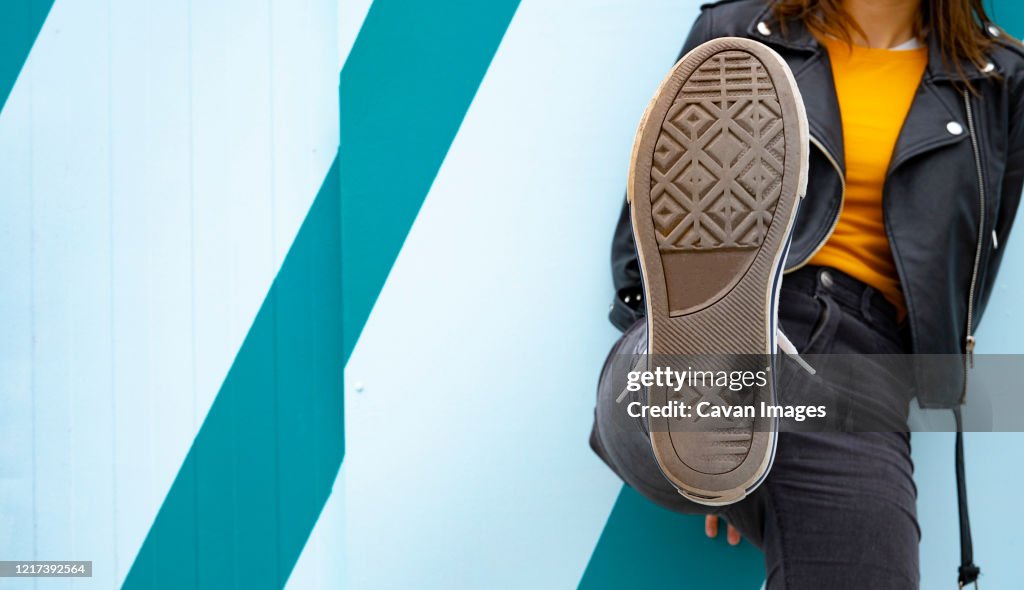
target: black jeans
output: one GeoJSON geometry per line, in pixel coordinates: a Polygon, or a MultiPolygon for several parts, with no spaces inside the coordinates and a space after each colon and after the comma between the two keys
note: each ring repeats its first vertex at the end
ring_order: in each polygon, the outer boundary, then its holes
{"type": "MultiPolygon", "coordinates": [[[[630,354],[646,350],[646,329],[642,320],[627,331],[613,349],[600,379],[591,447],[630,486],[662,507],[685,513],[720,514],[765,553],[767,589],[901,589],[919,587],[918,552],[920,533],[916,517],[916,492],[906,419],[912,394],[909,387],[885,387],[886,391],[903,391],[904,398],[884,402],[889,420],[903,424],[902,432],[780,432],[774,465],[765,482],[745,500],[720,509],[689,502],[664,478],[655,460],[644,420],[639,418],[626,428],[614,413],[622,410],[616,399],[623,391],[630,354]]],[[[877,291],[834,269],[806,267],[784,278],[780,300],[780,321],[783,329],[801,352],[817,354],[901,354],[907,350],[907,337],[898,326],[896,311],[877,291]]],[[[892,379],[892,375],[882,374],[843,384],[844,395],[875,396],[871,378],[892,379]]],[[[786,404],[786,390],[800,389],[797,369],[789,368],[780,376],[779,395],[786,404]]]]}

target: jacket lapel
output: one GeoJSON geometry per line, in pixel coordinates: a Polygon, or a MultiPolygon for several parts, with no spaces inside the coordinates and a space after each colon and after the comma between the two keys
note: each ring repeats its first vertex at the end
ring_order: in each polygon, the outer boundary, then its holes
{"type": "Polygon", "coordinates": [[[968,138],[968,127],[963,107],[958,104],[959,95],[950,84],[937,85],[925,75],[918,89],[900,132],[890,163],[888,174],[910,159],[923,153],[962,141],[968,138]]]}
{"type": "MultiPolygon", "coordinates": [[[[897,141],[889,168],[890,174],[903,163],[920,154],[968,139],[969,135],[962,95],[959,85],[960,75],[955,68],[944,62],[936,35],[930,35],[927,40],[928,46],[928,64],[897,141]]],[[[973,84],[987,76],[973,64],[964,62],[959,65],[964,74],[973,84]]]]}
{"type": "Polygon", "coordinates": [[[841,115],[828,56],[824,51],[820,50],[813,55],[795,75],[799,87],[805,102],[810,133],[835,160],[841,170],[845,175],[845,152],[842,129],[841,115]]]}
{"type": "Polygon", "coordinates": [[[800,20],[787,23],[785,29],[773,18],[769,5],[749,24],[747,32],[750,37],[803,55],[803,60],[795,59],[789,61],[806,107],[810,133],[835,160],[841,170],[845,175],[845,163],[841,116],[829,60],[826,51],[800,20]],[[769,28],[767,35],[760,26],[763,22],[769,28]]]}

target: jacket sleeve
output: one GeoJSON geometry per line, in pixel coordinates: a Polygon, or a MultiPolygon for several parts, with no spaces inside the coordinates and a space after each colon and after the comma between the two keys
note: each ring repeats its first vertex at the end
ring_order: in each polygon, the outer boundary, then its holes
{"type": "Polygon", "coordinates": [[[1021,199],[1022,191],[1024,187],[1024,75],[1018,74],[1015,78],[1008,81],[1011,85],[1008,92],[1011,104],[1009,116],[1010,129],[1008,135],[1007,158],[1000,190],[999,206],[995,216],[995,224],[993,228],[995,238],[989,258],[985,277],[984,298],[979,309],[979,321],[993,289],[997,273],[1005,250],[1021,199]]]}
{"type": "MultiPolygon", "coordinates": [[[[611,265],[613,284],[615,291],[613,302],[609,314],[610,322],[623,332],[644,315],[645,308],[641,299],[642,289],[641,273],[633,239],[628,204],[624,203],[613,236],[611,252],[611,265]]],[[[680,58],[697,46],[712,38],[711,25],[712,21],[711,10],[704,9],[693,25],[679,56],[680,58]]]]}

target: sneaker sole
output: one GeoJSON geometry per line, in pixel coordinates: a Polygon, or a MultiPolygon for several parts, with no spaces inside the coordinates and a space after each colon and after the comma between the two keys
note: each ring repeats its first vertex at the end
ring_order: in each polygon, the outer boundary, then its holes
{"type": "MultiPolygon", "coordinates": [[[[717,354],[763,355],[766,363],[775,349],[775,326],[779,281],[799,200],[806,188],[808,131],[802,99],[789,67],[774,51],[759,43],[741,38],[718,38],[697,47],[678,62],[660,86],[642,118],[633,149],[628,187],[634,235],[645,285],[650,358],[717,354]]],[[[768,473],[774,458],[777,426],[774,420],[755,418],[717,422],[649,418],[651,440],[660,469],[685,497],[702,504],[721,505],[738,501],[755,489],[768,473]]],[[[775,403],[774,378],[767,387],[755,389],[754,398],[743,403],[775,403]]],[[[649,388],[649,405],[665,405],[675,394],[667,389],[649,388]]]]}

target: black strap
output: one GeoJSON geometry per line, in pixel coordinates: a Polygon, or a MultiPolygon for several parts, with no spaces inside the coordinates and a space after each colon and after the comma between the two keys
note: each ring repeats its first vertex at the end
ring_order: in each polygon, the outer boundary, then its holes
{"type": "Polygon", "coordinates": [[[958,571],[958,580],[960,588],[976,582],[981,570],[978,566],[973,563],[973,548],[968,508],[964,460],[963,431],[961,412],[959,406],[953,410],[956,424],[955,461],[959,516],[961,561],[958,571]]]}

